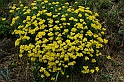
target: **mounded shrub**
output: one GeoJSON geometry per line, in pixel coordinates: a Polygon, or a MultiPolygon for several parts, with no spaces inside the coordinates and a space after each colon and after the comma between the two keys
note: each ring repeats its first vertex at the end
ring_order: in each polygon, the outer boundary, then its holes
{"type": "Polygon", "coordinates": [[[34,64],[34,68],[35,80],[42,80],[46,78],[49,78],[56,81],[58,76],[60,75],[62,76],[69,77],[71,73],[72,72],[78,69],[79,72],[83,74],[91,73],[91,74],[99,71],[99,67],[97,65],[98,61],[97,60],[98,57],[102,55],[99,49],[103,47],[103,45],[107,43],[109,41],[102,37],[104,34],[105,28],[100,24],[98,19],[97,18],[98,14],[90,10],[89,7],[84,7],[79,5],[76,1],[72,7],[68,2],[62,4],[58,2],[50,2],[47,0],[36,0],[29,6],[24,6],[24,5],[20,3],[20,5],[13,4],[12,9],[11,7],[10,13],[14,15],[14,16],[10,25],[16,28],[13,33],[13,34],[18,35],[18,39],[15,42],[15,46],[18,46],[20,50],[19,53],[19,57],[24,57],[22,56],[27,55],[29,58],[34,64]]]}

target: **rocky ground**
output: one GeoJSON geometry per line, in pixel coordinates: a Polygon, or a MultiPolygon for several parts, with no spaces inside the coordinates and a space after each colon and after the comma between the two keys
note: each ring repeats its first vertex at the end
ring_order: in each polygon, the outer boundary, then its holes
{"type": "Polygon", "coordinates": [[[0,82],[30,82],[29,80],[30,74],[28,74],[28,69],[29,71],[30,67],[28,67],[28,62],[26,61],[22,61],[22,59],[19,59],[18,56],[18,47],[17,49],[14,45],[15,38],[13,37],[5,37],[1,39],[0,40],[0,82]]]}

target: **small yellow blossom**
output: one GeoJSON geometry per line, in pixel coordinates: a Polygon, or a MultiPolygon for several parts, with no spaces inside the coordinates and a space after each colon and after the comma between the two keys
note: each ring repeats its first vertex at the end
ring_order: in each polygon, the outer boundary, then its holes
{"type": "Polygon", "coordinates": [[[105,58],[110,59],[111,59],[110,55],[109,55],[105,58]]]}
{"type": "Polygon", "coordinates": [[[88,66],[83,66],[83,67],[85,70],[88,69],[88,66]]]}
{"type": "Polygon", "coordinates": [[[6,18],[2,18],[2,21],[6,20],[6,18]]]}
{"type": "Polygon", "coordinates": [[[52,12],[48,13],[45,14],[50,17],[51,15],[52,17],[52,12]]]}
{"type": "Polygon", "coordinates": [[[96,71],[93,69],[91,69],[90,72],[93,73],[96,71]]]}
{"type": "Polygon", "coordinates": [[[104,39],[103,40],[105,44],[108,43],[108,40],[104,39]]]}
{"type": "Polygon", "coordinates": [[[11,13],[12,13],[15,11],[13,10],[8,11],[11,13]]]}
{"type": "Polygon", "coordinates": [[[54,82],[55,78],[56,77],[51,77],[51,81],[52,79],[54,82]]]}
{"type": "Polygon", "coordinates": [[[20,4],[20,6],[25,6],[22,4],[20,4]]]}
{"type": "Polygon", "coordinates": [[[100,71],[99,70],[99,67],[95,67],[96,72],[100,71]]]}
{"type": "Polygon", "coordinates": [[[85,59],[86,61],[89,60],[89,57],[85,56],[85,59]]]}
{"type": "Polygon", "coordinates": [[[20,59],[23,55],[21,54],[19,54],[20,59]]]}
{"type": "Polygon", "coordinates": [[[62,18],[59,20],[65,21],[66,19],[67,18],[62,18]]]}
{"type": "Polygon", "coordinates": [[[66,75],[66,78],[69,78],[69,75],[66,75]]]}
{"type": "Polygon", "coordinates": [[[83,17],[82,16],[81,12],[80,14],[78,14],[79,17],[83,17]]]}
{"type": "Polygon", "coordinates": [[[42,78],[46,77],[42,74],[41,77],[42,78]]]}
{"type": "Polygon", "coordinates": [[[97,61],[94,59],[92,59],[93,64],[95,62],[97,61]]]}
{"type": "Polygon", "coordinates": [[[32,6],[35,6],[37,4],[35,3],[31,3],[32,6]]]}

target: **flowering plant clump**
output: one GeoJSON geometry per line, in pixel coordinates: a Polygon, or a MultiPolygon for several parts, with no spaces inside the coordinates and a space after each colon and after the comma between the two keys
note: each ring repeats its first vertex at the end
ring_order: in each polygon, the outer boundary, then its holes
{"type": "Polygon", "coordinates": [[[57,77],[59,73],[60,74],[64,76],[69,77],[70,73],[66,70],[71,69],[76,69],[76,67],[79,67],[81,73],[85,74],[90,73],[98,72],[100,68],[96,66],[97,59],[101,54],[100,50],[98,49],[102,48],[103,44],[107,43],[107,40],[102,38],[106,29],[102,27],[97,18],[98,14],[94,12],[90,11],[89,7],[78,6],[78,2],[73,3],[77,6],[73,7],[67,2],[65,4],[61,4],[58,2],[50,2],[47,0],[36,0],[30,5],[32,6],[25,6],[22,4],[18,5],[14,4],[9,12],[14,15],[14,16],[10,25],[14,27],[18,27],[14,30],[13,34],[19,35],[19,37],[15,42],[15,46],[19,46],[20,48],[20,52],[19,56],[22,57],[26,54],[27,54],[31,61],[35,63],[36,69],[38,69],[41,78],[45,78],[48,77],[52,79],[50,80],[56,80],[56,75],[57,77]]]}

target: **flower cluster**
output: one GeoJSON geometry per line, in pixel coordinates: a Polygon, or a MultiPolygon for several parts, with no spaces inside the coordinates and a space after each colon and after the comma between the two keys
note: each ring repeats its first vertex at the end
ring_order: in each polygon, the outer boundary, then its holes
{"type": "MultiPolygon", "coordinates": [[[[61,4],[58,2],[50,2],[47,0],[35,0],[29,7],[22,4],[18,5],[14,4],[11,8],[10,13],[14,14],[15,17],[13,18],[11,23],[10,25],[18,28],[14,30],[13,34],[19,35],[19,37],[15,42],[15,46],[19,46],[20,48],[20,57],[23,57],[24,54],[27,54],[29,58],[40,66],[39,71],[41,74],[41,78],[47,77],[51,77],[51,80],[55,80],[53,73],[58,73],[59,71],[62,75],[66,75],[67,73],[65,74],[66,69],[73,66],[73,67],[78,64],[81,63],[81,72],[85,74],[87,73],[91,73],[98,72],[99,68],[97,66],[93,66],[97,61],[97,57],[101,55],[101,53],[98,49],[102,48],[103,44],[107,43],[107,40],[102,38],[106,29],[102,27],[97,18],[98,14],[94,12],[90,11],[89,7],[85,7],[77,5],[77,7],[70,6],[70,5],[67,1],[65,4],[61,4]],[[90,61],[90,64],[86,63],[90,61]],[[77,62],[80,61],[82,62],[77,62]]],[[[74,3],[77,4],[77,2],[74,3]]],[[[67,77],[69,77],[68,74],[67,77]]]]}

